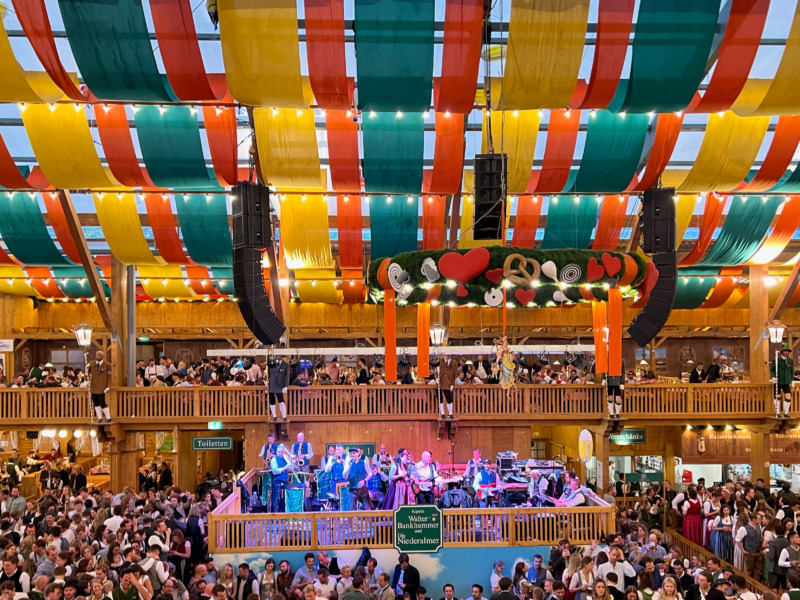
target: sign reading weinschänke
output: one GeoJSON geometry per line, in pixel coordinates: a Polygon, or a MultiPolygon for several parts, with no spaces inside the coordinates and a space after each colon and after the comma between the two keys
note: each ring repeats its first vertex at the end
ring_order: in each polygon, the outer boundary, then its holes
{"type": "Polygon", "coordinates": [[[443,546],[443,524],[442,512],[438,507],[431,505],[420,506],[416,505],[400,506],[394,513],[393,528],[394,546],[400,552],[416,552],[435,553],[443,546]]]}

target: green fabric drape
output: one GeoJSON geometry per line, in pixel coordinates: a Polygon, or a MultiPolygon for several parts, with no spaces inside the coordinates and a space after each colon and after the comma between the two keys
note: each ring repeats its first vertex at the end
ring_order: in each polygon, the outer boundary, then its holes
{"type": "Polygon", "coordinates": [[[364,110],[389,111],[427,111],[431,103],[434,45],[434,0],[355,0],[355,43],[359,106],[364,110]]]}
{"type": "Polygon", "coordinates": [[[411,203],[403,197],[372,196],[369,204],[371,247],[371,256],[372,260],[380,258],[391,257],[404,252],[416,251],[417,245],[418,215],[418,197],[413,197],[411,203]]]}
{"type": "Polygon", "coordinates": [[[159,73],[145,18],[141,0],[58,0],[68,40],[82,77],[94,95],[102,99],[157,102],[176,100],[165,77],[159,73]]]}
{"type": "Polygon", "coordinates": [[[233,276],[233,268],[215,267],[212,270],[212,275],[216,278],[225,278],[223,279],[212,279],[213,283],[220,293],[224,294],[233,295],[235,292],[232,278],[233,276]]]}
{"type": "Polygon", "coordinates": [[[175,201],[183,239],[189,255],[196,264],[211,267],[230,267],[232,263],[232,244],[225,197],[221,195],[177,195],[175,201]]]}
{"type": "Polygon", "coordinates": [[[596,196],[551,196],[549,203],[543,240],[541,249],[557,249],[566,248],[587,249],[591,241],[593,228],[595,228],[599,206],[596,196]]]}
{"type": "Polygon", "coordinates": [[[768,191],[772,192],[790,194],[800,193],[800,168],[795,167],[794,170],[788,169],[779,182],[768,191]]]}
{"type": "Polygon", "coordinates": [[[160,187],[179,189],[221,189],[216,179],[206,165],[201,141],[198,121],[193,109],[187,106],[142,106],[135,111],[135,123],[142,154],[148,172],[153,182],[160,187]]]}
{"type": "Polygon", "coordinates": [[[705,301],[715,282],[714,275],[706,277],[678,277],[675,300],[673,305],[673,309],[693,309],[698,307],[705,301]]]}
{"type": "Polygon", "coordinates": [[[609,108],[614,111],[645,112],[673,112],[683,110],[688,106],[704,76],[713,38],[716,31],[721,0],[641,0],[632,47],[631,79],[621,81],[614,100],[609,108]]]}
{"type": "Polygon", "coordinates": [[[363,121],[363,168],[365,191],[369,193],[397,193],[420,194],[422,185],[424,149],[424,122],[421,113],[407,113],[399,118],[393,113],[365,113],[363,121]]]}
{"type": "Polygon", "coordinates": [[[758,249],[767,233],[778,208],[784,199],[779,196],[735,196],[718,238],[705,257],[695,266],[721,267],[741,264],[749,260],[758,249]]]}
{"type": "Polygon", "coordinates": [[[565,190],[582,193],[618,193],[624,191],[630,183],[639,165],[647,132],[649,117],[645,114],[616,114],[603,110],[593,111],[589,118],[584,149],[579,169],[571,174],[571,182],[565,190]]]}
{"type": "Polygon", "coordinates": [[[18,192],[0,194],[0,231],[9,251],[20,262],[29,266],[56,266],[74,264],[57,248],[50,235],[44,221],[37,196],[27,193],[18,192]]]}
{"type": "MultiPolygon", "coordinates": [[[[52,268],[53,277],[57,285],[66,296],[70,298],[89,298],[94,295],[82,266],[60,266],[52,268]]],[[[111,291],[107,284],[103,281],[102,283],[106,296],[110,297],[111,291]]],[[[98,270],[102,277],[102,272],[98,270]]]]}

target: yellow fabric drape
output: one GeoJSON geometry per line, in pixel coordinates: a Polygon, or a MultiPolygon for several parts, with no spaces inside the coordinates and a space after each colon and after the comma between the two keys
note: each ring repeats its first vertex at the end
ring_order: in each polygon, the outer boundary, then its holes
{"type": "Polygon", "coordinates": [[[506,153],[508,157],[508,183],[507,188],[509,194],[519,194],[525,192],[529,184],[540,121],[539,110],[501,111],[491,111],[491,118],[487,118],[486,111],[484,113],[482,133],[482,153],[488,153],[488,127],[491,126],[494,151],[498,153],[506,153]]]}
{"type": "Polygon", "coordinates": [[[35,297],[39,296],[38,291],[26,282],[26,274],[21,266],[11,265],[0,265],[0,293],[5,294],[17,295],[35,297]]]}
{"type": "Polygon", "coordinates": [[[149,297],[156,298],[195,297],[195,292],[188,286],[183,283],[184,276],[181,267],[176,265],[156,266],[138,265],[137,269],[142,286],[149,297]]]}
{"type": "Polygon", "coordinates": [[[323,181],[321,172],[313,109],[304,110],[286,109],[277,110],[260,108],[254,110],[254,122],[258,152],[262,174],[269,184],[277,187],[289,189],[325,189],[326,185],[323,181]]]}
{"type": "Polygon", "coordinates": [[[97,188],[105,189],[121,187],[107,168],[102,166],[96,150],[84,109],[79,105],[40,105],[27,105],[21,109],[22,120],[35,155],[43,172],[54,187],[66,189],[97,188]]]}
{"type": "Polygon", "coordinates": [[[335,269],[302,269],[295,271],[296,289],[298,296],[302,302],[317,302],[335,304],[341,304],[343,299],[343,294],[336,286],[333,280],[336,276],[335,269]]]}
{"type": "MultiPolygon", "coordinates": [[[[502,240],[485,240],[475,241],[473,236],[474,200],[463,196],[461,206],[460,233],[458,243],[458,248],[468,248],[498,246],[503,245],[502,240]]],[[[506,201],[506,232],[508,229],[511,203],[506,201]]]]}
{"type": "Polygon", "coordinates": [[[676,244],[679,246],[683,239],[690,224],[697,201],[697,196],[694,194],[680,194],[676,206],[676,244]]]}
{"type": "Polygon", "coordinates": [[[780,63],[773,79],[749,79],[731,109],[741,116],[793,114],[800,112],[800,97],[797,93],[797,82],[800,77],[800,3],[798,3],[780,63]]]}
{"type": "Polygon", "coordinates": [[[744,179],[755,160],[769,126],[770,117],[742,117],[730,111],[726,111],[722,117],[717,114],[710,114],[702,144],[694,164],[684,179],[677,187],[682,192],[726,191],[734,188],[744,179]]]}
{"type": "Polygon", "coordinates": [[[327,203],[322,195],[307,195],[304,200],[302,196],[295,194],[289,194],[280,203],[280,220],[281,240],[288,267],[292,269],[330,269],[335,268],[330,242],[327,203]]]}
{"type": "Polygon", "coordinates": [[[125,264],[160,266],[164,265],[165,261],[159,257],[154,256],[144,235],[136,206],[136,200],[133,193],[102,193],[93,195],[97,216],[105,238],[112,253],[119,261],[125,264]]]}
{"type": "Polygon", "coordinates": [[[501,93],[500,87],[493,82],[492,91],[493,108],[506,110],[547,108],[562,109],[567,107],[575,89],[582,58],[589,14],[590,0],[512,0],[507,53],[501,93]]]}
{"type": "MultiPolygon", "coordinates": [[[[748,287],[737,303],[733,306],[728,306],[727,302],[721,307],[723,308],[750,309],[750,288],[748,287]]],[[[767,290],[769,301],[769,306],[773,306],[776,304],[783,286],[778,285],[766,288],[767,290]]],[[[732,300],[736,298],[733,295],[732,300]]]]}
{"type": "Polygon", "coordinates": [[[23,70],[15,58],[6,28],[0,18],[0,79],[4,83],[0,87],[0,102],[25,102],[29,103],[50,102],[55,102],[65,97],[64,93],[50,78],[46,72],[31,72],[23,70]]]}
{"type": "Polygon", "coordinates": [[[218,0],[218,7],[220,34],[227,84],[234,98],[243,104],[282,108],[307,108],[311,102],[305,95],[300,66],[297,5],[295,0],[218,0]]]}

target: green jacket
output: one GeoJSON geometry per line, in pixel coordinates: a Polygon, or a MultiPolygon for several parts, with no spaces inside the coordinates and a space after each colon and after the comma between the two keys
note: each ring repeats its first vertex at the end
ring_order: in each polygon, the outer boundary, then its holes
{"type": "MultiPolygon", "coordinates": [[[[791,385],[794,377],[794,364],[792,358],[788,357],[785,359],[780,355],[777,360],[778,361],[777,368],[777,381],[779,385],[791,385]]],[[[770,364],[770,369],[771,377],[776,377],[776,372],[775,359],[773,359],[770,364]]]]}

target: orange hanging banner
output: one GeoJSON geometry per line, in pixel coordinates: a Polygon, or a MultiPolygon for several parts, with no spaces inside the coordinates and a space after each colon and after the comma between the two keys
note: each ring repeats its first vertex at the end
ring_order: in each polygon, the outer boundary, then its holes
{"type": "Polygon", "coordinates": [[[421,378],[429,376],[429,364],[430,354],[429,350],[430,318],[431,304],[428,302],[423,302],[417,305],[417,376],[421,378]]]}
{"type": "Polygon", "coordinates": [[[608,351],[606,339],[606,329],[607,325],[606,318],[606,307],[605,303],[598,301],[592,301],[592,315],[595,350],[595,373],[598,374],[608,372],[608,351]]]}
{"type": "Polygon", "coordinates": [[[384,330],[385,352],[385,373],[387,383],[395,383],[397,380],[397,347],[396,324],[396,312],[395,293],[393,289],[389,288],[385,290],[384,303],[384,330]]]}
{"type": "Polygon", "coordinates": [[[608,372],[609,376],[622,376],[622,295],[619,286],[608,290],[608,317],[609,329],[608,336],[609,370],[608,372]]]}

